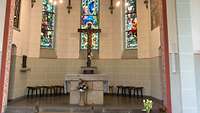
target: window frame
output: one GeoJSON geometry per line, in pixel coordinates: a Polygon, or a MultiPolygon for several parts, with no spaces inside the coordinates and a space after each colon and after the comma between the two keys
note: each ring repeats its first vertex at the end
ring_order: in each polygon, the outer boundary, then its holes
{"type": "MultiPolygon", "coordinates": [[[[41,34],[40,35],[40,47],[41,49],[45,49],[54,50],[56,47],[56,31],[57,17],[57,6],[53,5],[54,4],[49,3],[49,1],[47,0],[48,2],[48,4],[50,4],[55,8],[55,12],[54,13],[46,11],[43,11],[43,7],[44,3],[43,5],[43,0],[42,1],[42,20],[43,18],[43,12],[47,12],[48,14],[52,14],[54,17],[55,15],[54,22],[53,30],[47,30],[47,32],[50,31],[52,31],[54,35],[53,34],[52,41],[52,47],[42,47],[41,44],[41,34]]],[[[41,29],[40,34],[41,32],[42,34],[42,22],[41,24],[41,29]]]]}
{"type": "MultiPolygon", "coordinates": [[[[126,32],[127,27],[126,29],[127,25],[126,27],[127,24],[126,17],[127,16],[126,11],[126,2],[129,0],[124,0],[123,3],[123,14],[122,12],[123,16],[123,38],[124,36],[123,40],[124,44],[123,43],[124,47],[124,50],[137,50],[138,48],[138,39],[137,40],[137,46],[133,48],[128,48],[127,45],[127,40],[128,38],[126,34],[127,30],[126,32]]],[[[136,12],[132,12],[131,14],[135,14],[134,13],[136,14],[136,20],[137,18],[137,0],[135,0],[136,4],[136,12]]],[[[138,35],[136,37],[138,38],[138,35]]],[[[138,30],[138,26],[137,29],[138,30]]],[[[136,32],[138,33],[138,31],[136,32]]]]}
{"type": "Polygon", "coordinates": [[[15,18],[16,14],[15,16],[17,6],[16,5],[16,0],[15,1],[15,5],[14,12],[13,23],[13,27],[16,31],[20,31],[20,27],[21,13],[21,8],[22,0],[19,0],[17,1],[19,1],[18,8],[19,8],[19,12],[17,16],[18,16],[18,20],[17,25],[16,27],[15,20],[15,18]]]}
{"type": "MultiPolygon", "coordinates": [[[[98,11],[97,15],[91,15],[92,16],[96,16],[97,17],[98,25],[98,30],[100,27],[100,0],[96,0],[98,1],[98,11]]],[[[81,25],[83,13],[82,12],[82,0],[80,2],[80,28],[82,29],[81,27],[82,23],[81,25]]],[[[82,51],[88,50],[86,49],[88,48],[82,48],[82,42],[81,44],[82,40],[81,34],[83,33],[80,33],[80,39],[79,43],[80,47],[79,49],[82,51]]],[[[100,47],[100,33],[98,33],[98,48],[96,49],[92,48],[93,51],[99,51],[100,47]]],[[[90,15],[85,15],[85,16],[89,16],[90,15]]]]}

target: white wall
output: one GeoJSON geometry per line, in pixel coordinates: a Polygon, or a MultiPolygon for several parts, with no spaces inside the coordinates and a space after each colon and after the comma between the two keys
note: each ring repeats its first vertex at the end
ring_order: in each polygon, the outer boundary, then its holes
{"type": "MultiPolygon", "coordinates": [[[[158,22],[158,26],[153,29],[152,30],[150,26],[148,32],[149,30],[149,47],[148,52],[149,50],[149,56],[150,56],[152,60],[151,61],[151,92],[151,96],[161,100],[164,100],[165,90],[165,81],[162,67],[163,65],[162,66],[161,47],[161,41],[160,43],[161,33],[160,28],[161,28],[159,24],[162,24],[158,22]]],[[[151,22],[152,22],[150,13],[154,14],[153,16],[154,16],[158,17],[155,15],[155,10],[153,13],[151,10],[153,5],[151,4],[149,6],[149,20],[150,24],[149,24],[151,27],[151,22]]],[[[160,11],[162,6],[157,6],[157,10],[158,9],[160,10],[156,12],[156,13],[160,13],[160,14],[156,14],[159,15],[160,15],[157,20],[161,21],[161,11],[160,11]]],[[[162,5],[161,2],[156,5],[162,5]]],[[[154,2],[159,2],[159,0],[155,1],[154,2]]],[[[154,21],[156,21],[155,19],[154,21]]]]}
{"type": "Polygon", "coordinates": [[[8,97],[8,99],[11,100],[24,96],[25,96],[26,90],[27,76],[28,78],[27,73],[22,72],[20,71],[21,69],[22,59],[21,61],[22,57],[16,57],[16,61],[14,65],[15,67],[14,66],[15,70],[14,68],[15,71],[13,75],[12,73],[12,78],[10,78],[10,80],[14,79],[14,81],[9,81],[12,82],[9,87],[10,88],[8,94],[9,92],[8,97]]]}
{"type": "Polygon", "coordinates": [[[161,45],[160,40],[160,35],[161,37],[160,32],[161,34],[160,30],[160,26],[154,29],[150,32],[150,45],[149,43],[150,47],[149,45],[150,49],[149,52],[150,50],[150,55],[151,57],[155,57],[160,56],[161,45]]]}
{"type": "Polygon", "coordinates": [[[199,67],[200,61],[199,63],[200,59],[200,54],[199,56],[200,50],[200,37],[199,39],[200,33],[200,24],[199,20],[200,16],[198,13],[200,10],[200,8],[198,4],[200,4],[200,1],[198,0],[192,0],[191,5],[191,14],[192,30],[192,34],[193,44],[193,48],[195,55],[195,65],[196,83],[197,93],[198,97],[197,95],[198,103],[198,110],[200,113],[200,96],[199,98],[200,92],[200,76],[199,67]]]}
{"type": "MultiPolygon", "coordinates": [[[[113,15],[110,12],[108,8],[110,4],[108,0],[101,0],[100,10],[100,28],[103,30],[100,34],[100,41],[99,58],[108,59],[120,59],[123,53],[124,49],[123,41],[124,39],[123,33],[124,31],[122,30],[124,21],[122,18],[124,16],[122,12],[122,4],[118,7],[115,8],[113,15]]],[[[61,4],[57,6],[57,12],[56,35],[56,43],[55,47],[57,58],[79,58],[79,41],[80,36],[77,30],[80,26],[80,0],[74,0],[72,3],[73,8],[70,14],[67,13],[66,4],[61,4]]],[[[30,6],[30,1],[26,1],[22,0],[22,8],[26,8],[28,10],[22,10],[20,24],[20,28],[21,32],[14,31],[14,42],[18,48],[17,55],[27,54],[31,57],[40,57],[40,38],[42,15],[42,1],[37,1],[32,9],[30,6]]],[[[139,19],[138,28],[138,58],[150,58],[150,52],[149,45],[150,41],[149,31],[150,29],[149,9],[147,9],[141,0],[137,0],[138,21],[139,19]]]]}
{"type": "Polygon", "coordinates": [[[196,81],[197,92],[198,106],[198,111],[200,110],[200,106],[199,108],[200,104],[200,96],[199,98],[200,92],[200,68],[199,70],[200,64],[200,54],[196,54],[194,55],[195,57],[195,67],[196,81]]]}
{"type": "Polygon", "coordinates": [[[158,28],[153,29],[150,33],[150,56],[152,57],[151,68],[152,66],[151,71],[151,94],[152,96],[161,100],[164,100],[163,95],[164,97],[163,92],[165,89],[164,85],[166,84],[164,82],[163,84],[164,74],[162,72],[162,63],[161,50],[160,45],[161,47],[160,40],[160,26],[156,27],[158,28]]]}
{"type": "Polygon", "coordinates": [[[200,27],[199,23],[200,24],[199,20],[200,16],[199,14],[200,8],[199,6],[200,2],[199,0],[192,0],[191,5],[191,15],[192,33],[193,45],[194,49],[193,47],[195,53],[199,53],[200,51],[200,37],[199,39],[200,33],[200,27]]]}
{"type": "MultiPolygon", "coordinates": [[[[10,95],[8,99],[14,99],[23,96],[27,93],[26,86],[50,85],[56,85],[63,84],[64,82],[64,76],[67,72],[69,74],[74,73],[80,73],[80,66],[84,65],[85,61],[84,60],[72,59],[44,59],[32,58],[28,58],[28,67],[31,68],[31,71],[23,72],[20,71],[21,67],[21,61],[22,57],[17,57],[16,61],[15,70],[15,78],[13,90],[10,95]]],[[[107,79],[109,80],[109,84],[114,86],[121,85],[142,86],[144,87],[144,94],[150,96],[152,95],[151,87],[151,78],[150,73],[152,72],[152,68],[156,67],[153,70],[156,71],[157,67],[155,66],[159,63],[157,59],[155,57],[154,61],[151,59],[142,59],[138,60],[134,59],[124,60],[112,59],[96,60],[93,62],[98,68],[98,73],[103,73],[107,75],[107,79]],[[155,62],[154,63],[153,67],[152,66],[152,62],[155,62]]],[[[157,95],[153,95],[155,97],[159,99],[160,99],[157,95]]],[[[157,92],[154,92],[154,94],[157,94],[157,92]]],[[[158,72],[153,72],[156,73],[158,72]]]]}
{"type": "MultiPolygon", "coordinates": [[[[101,59],[93,61],[93,65],[97,66],[98,68],[98,73],[106,73],[110,84],[115,86],[118,85],[144,86],[144,93],[145,95],[152,96],[158,99],[163,99],[162,96],[161,86],[160,79],[160,57],[155,57],[152,59],[125,59],[127,60],[119,59],[101,59]]],[[[13,94],[10,96],[10,100],[19,97],[24,96],[26,92],[26,86],[46,85],[59,84],[63,84],[64,76],[67,72],[68,74],[75,73],[80,73],[80,66],[81,66],[85,65],[85,60],[75,59],[50,59],[32,58],[28,57],[28,67],[31,68],[31,71],[24,72],[20,72],[21,66],[21,61],[22,57],[17,57],[15,70],[15,82],[13,94]]]]}
{"type": "MultiPolygon", "coordinates": [[[[109,59],[106,59],[102,60],[95,60],[95,64],[98,68],[98,73],[102,73],[106,74],[107,78],[108,79],[110,84],[115,86],[118,85],[126,85],[139,86],[143,86],[144,88],[144,94],[147,95],[151,95],[151,80],[149,74],[151,71],[151,59],[144,59],[136,60],[132,59],[128,60],[109,59]]],[[[28,61],[28,65],[31,69],[31,71],[26,73],[28,75],[21,75],[21,77],[27,77],[27,86],[43,85],[62,84],[63,84],[65,75],[67,72],[68,74],[75,73],[80,73],[80,66],[85,64],[85,60],[71,59],[47,59],[29,58],[28,61]]],[[[22,83],[17,83],[20,84],[22,83]]]]}
{"type": "Polygon", "coordinates": [[[191,1],[184,1],[186,2],[181,1],[177,1],[177,15],[178,33],[179,43],[180,61],[180,67],[181,73],[180,71],[181,78],[182,96],[181,94],[182,98],[183,113],[194,112],[192,113],[197,113],[197,102],[196,85],[194,67],[194,62],[193,47],[192,38],[191,14],[191,1]],[[187,15],[183,14],[183,9],[187,15]]]}
{"type": "MultiPolygon", "coordinates": [[[[122,26],[120,17],[121,18],[123,17],[122,12],[122,6],[123,8],[122,1],[124,0],[120,0],[121,4],[119,7],[115,7],[113,14],[110,13],[110,9],[109,11],[108,9],[110,2],[111,1],[106,0],[102,0],[101,2],[102,4],[100,8],[101,12],[100,13],[100,26],[102,30],[101,36],[100,39],[100,58],[105,59],[117,59],[121,58],[123,50],[123,41],[122,43],[123,38],[121,37],[123,33],[123,32],[121,29],[122,26]]],[[[116,0],[114,3],[115,4],[116,0]]]]}
{"type": "Polygon", "coordinates": [[[14,28],[13,33],[13,41],[17,47],[17,54],[18,56],[27,55],[28,53],[28,48],[30,36],[30,18],[31,20],[30,14],[31,8],[31,4],[29,0],[21,0],[21,4],[20,19],[19,30],[15,30],[14,28]]]}
{"type": "Polygon", "coordinates": [[[147,9],[145,4],[144,6],[144,1],[142,0],[137,0],[137,2],[138,8],[137,6],[138,14],[137,12],[138,20],[138,57],[141,58],[150,58],[150,30],[151,32],[150,23],[150,8],[147,9]]]}
{"type": "MultiPolygon", "coordinates": [[[[21,0],[21,8],[20,19],[20,23],[19,30],[14,29],[13,32],[13,42],[17,47],[16,57],[17,56],[28,55],[28,51],[30,35],[30,21],[31,17],[30,16],[31,6],[31,2],[28,0],[21,0]]],[[[15,70],[14,75],[10,76],[13,77],[9,80],[14,79],[14,83],[13,81],[11,85],[10,83],[9,95],[8,99],[12,99],[23,96],[21,95],[24,95],[26,87],[26,77],[28,76],[24,76],[27,74],[21,73],[20,72],[22,61],[22,57],[17,57],[16,62],[16,63],[13,70],[15,70]]]]}
{"type": "Polygon", "coordinates": [[[170,75],[171,95],[172,109],[172,113],[182,113],[182,109],[181,93],[181,84],[180,73],[179,62],[178,45],[177,30],[176,13],[176,1],[172,0],[168,0],[170,1],[167,1],[167,15],[168,25],[168,39],[169,47],[170,65],[170,75]]]}
{"type": "Polygon", "coordinates": [[[29,43],[28,52],[28,56],[33,57],[39,57],[40,49],[40,35],[41,31],[42,15],[42,0],[38,0],[37,3],[36,1],[33,8],[31,8],[30,15],[31,13],[30,18],[30,36],[29,43]]]}
{"type": "Polygon", "coordinates": [[[157,56],[159,57],[155,57],[151,59],[151,70],[150,68],[151,72],[150,71],[151,75],[150,77],[151,81],[151,96],[156,98],[160,100],[164,100],[164,96],[163,98],[164,95],[163,92],[165,89],[164,85],[166,84],[162,81],[165,81],[162,79],[164,79],[162,75],[165,75],[162,73],[161,60],[161,56],[157,56]]]}
{"type": "Polygon", "coordinates": [[[185,1],[179,0],[175,1],[173,0],[169,0],[167,5],[168,14],[168,34],[169,42],[170,70],[170,75],[171,89],[172,111],[174,113],[188,113],[190,112],[195,113],[199,113],[200,111],[199,110],[200,100],[198,95],[200,94],[199,85],[199,53],[198,55],[199,49],[199,23],[198,25],[199,21],[198,22],[199,17],[198,10],[200,9],[198,5],[200,1],[196,0],[191,0],[185,1]],[[195,56],[193,52],[197,53],[195,54],[195,56]]]}
{"type": "Polygon", "coordinates": [[[57,8],[57,15],[56,32],[56,50],[58,58],[79,58],[79,36],[80,36],[78,32],[78,28],[80,27],[80,0],[75,0],[71,2],[73,3],[72,4],[73,8],[70,13],[69,15],[66,8],[66,5],[59,5],[57,8]]]}

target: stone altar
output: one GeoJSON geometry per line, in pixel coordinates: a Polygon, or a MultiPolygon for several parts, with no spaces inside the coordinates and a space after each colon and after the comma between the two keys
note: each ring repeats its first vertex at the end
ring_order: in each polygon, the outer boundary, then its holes
{"type": "Polygon", "coordinates": [[[65,76],[65,80],[68,81],[69,84],[68,88],[70,93],[70,104],[80,104],[81,93],[80,92],[78,89],[78,84],[80,79],[87,81],[88,86],[88,90],[85,92],[86,94],[85,104],[90,105],[101,105],[103,104],[104,96],[104,86],[103,82],[105,79],[105,75],[103,74],[66,74],[65,76]]]}

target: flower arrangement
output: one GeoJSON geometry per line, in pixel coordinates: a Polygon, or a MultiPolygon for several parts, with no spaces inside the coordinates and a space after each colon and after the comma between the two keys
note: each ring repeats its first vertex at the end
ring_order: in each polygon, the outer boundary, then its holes
{"type": "Polygon", "coordinates": [[[85,81],[81,79],[80,78],[78,86],[78,90],[81,92],[85,92],[88,88],[88,86],[87,81],[85,81]]]}
{"type": "Polygon", "coordinates": [[[144,108],[143,110],[147,112],[145,113],[150,113],[150,112],[152,108],[153,104],[152,100],[146,99],[143,100],[144,108]]]}

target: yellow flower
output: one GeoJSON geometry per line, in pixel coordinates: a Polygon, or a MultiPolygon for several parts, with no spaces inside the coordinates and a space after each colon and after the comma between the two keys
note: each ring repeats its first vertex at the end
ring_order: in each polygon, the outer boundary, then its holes
{"type": "Polygon", "coordinates": [[[144,111],[147,111],[145,112],[150,113],[151,110],[153,106],[153,101],[148,99],[144,100],[146,99],[143,100],[144,107],[144,111]]]}

